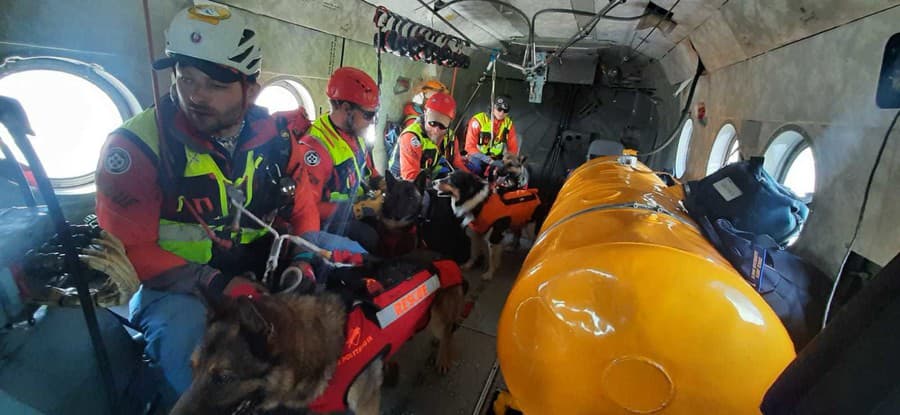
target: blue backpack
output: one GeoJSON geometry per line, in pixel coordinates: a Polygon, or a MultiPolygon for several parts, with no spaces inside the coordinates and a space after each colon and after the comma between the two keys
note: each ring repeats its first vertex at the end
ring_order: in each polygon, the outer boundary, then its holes
{"type": "Polygon", "coordinates": [[[739,162],[726,166],[701,180],[688,182],[685,187],[686,195],[685,206],[692,217],[699,222],[703,217],[713,221],[720,219],[726,219],[736,228],[755,235],[767,235],[779,244],[784,244],[789,238],[797,233],[807,218],[809,211],[804,202],[773,178],[764,170],[762,157],[754,157],[749,160],[739,162]]]}
{"type": "Polygon", "coordinates": [[[767,235],[756,235],[736,229],[727,219],[719,219],[712,221],[702,218],[698,222],[707,238],[744,278],[752,286],[756,289],[773,310],[785,326],[797,350],[802,349],[819,331],[830,286],[830,279],[822,272],[812,265],[783,248],[767,235]]]}

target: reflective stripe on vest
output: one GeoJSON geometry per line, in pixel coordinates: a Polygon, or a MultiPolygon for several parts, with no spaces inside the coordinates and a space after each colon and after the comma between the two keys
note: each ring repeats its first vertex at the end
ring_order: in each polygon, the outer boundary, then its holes
{"type": "MultiPolygon", "coordinates": [[[[208,263],[212,258],[212,252],[213,244],[203,228],[199,225],[160,219],[158,244],[164,249],[192,262],[203,264],[208,263]]],[[[249,244],[266,235],[267,229],[254,229],[242,228],[239,237],[239,244],[249,244]]],[[[224,225],[210,228],[218,233],[224,230],[224,225]]],[[[230,233],[233,239],[239,236],[235,233],[230,233]]]]}
{"type": "MultiPolygon", "coordinates": [[[[432,175],[437,174],[441,168],[439,161],[443,157],[452,162],[455,148],[453,145],[454,135],[452,130],[448,130],[444,142],[444,151],[441,151],[438,147],[425,133],[420,122],[416,122],[405,128],[401,133],[401,136],[408,132],[414,134],[421,144],[423,152],[420,162],[420,169],[425,170],[431,170],[432,175]]],[[[399,174],[400,145],[398,140],[391,158],[389,162],[389,169],[399,174]]]]}
{"type": "MultiPolygon", "coordinates": [[[[361,182],[369,177],[367,173],[364,178],[363,171],[365,168],[365,158],[361,161],[357,159],[353,151],[343,138],[337,131],[331,122],[328,116],[323,116],[316,119],[311,126],[308,132],[309,135],[317,139],[327,150],[333,162],[335,170],[335,174],[340,177],[339,167],[349,160],[353,160],[353,172],[357,179],[357,196],[364,194],[361,182]],[[363,165],[362,169],[360,166],[360,161],[363,165]]],[[[335,190],[328,195],[329,201],[333,202],[350,201],[351,184],[346,182],[340,184],[341,188],[335,190]]],[[[364,153],[366,147],[365,140],[361,137],[357,137],[360,150],[364,153]]]]}
{"type": "MultiPolygon", "coordinates": [[[[158,244],[162,248],[192,262],[204,264],[212,259],[212,243],[202,226],[197,223],[179,222],[160,218],[158,232],[158,244]]],[[[228,215],[228,199],[226,191],[228,185],[240,186],[248,183],[245,206],[249,205],[252,199],[252,186],[255,170],[262,161],[262,157],[253,158],[253,151],[249,152],[244,174],[233,182],[226,178],[210,155],[195,152],[182,145],[185,151],[186,161],[183,177],[193,177],[213,174],[218,185],[223,217],[228,215]]],[[[159,158],[159,137],[156,122],[156,108],[150,108],[123,123],[121,127],[139,138],[159,158]]],[[[241,228],[239,244],[251,243],[266,234],[266,229],[241,228]]],[[[185,201],[183,196],[179,196],[177,210],[182,211],[185,201]]],[[[219,232],[224,230],[225,226],[217,226],[210,229],[219,232]]],[[[238,237],[236,233],[231,237],[238,237]]]]}
{"type": "Polygon", "coordinates": [[[411,291],[380,310],[375,314],[380,327],[385,328],[396,321],[420,303],[425,300],[441,287],[440,281],[438,275],[433,275],[411,291]]]}
{"type": "Polygon", "coordinates": [[[478,148],[483,154],[495,157],[501,157],[503,153],[512,122],[510,117],[508,116],[501,122],[499,132],[494,138],[493,144],[491,141],[492,123],[490,118],[486,113],[482,112],[475,115],[474,117],[481,127],[481,132],[479,136],[478,148]]]}
{"type": "MultiPolygon", "coordinates": [[[[183,177],[194,177],[212,175],[215,177],[219,188],[220,203],[222,208],[221,215],[223,217],[227,216],[229,212],[228,206],[230,205],[227,194],[227,187],[231,186],[239,188],[245,185],[246,200],[244,206],[249,206],[253,196],[253,187],[252,185],[255,171],[263,161],[263,157],[259,156],[254,159],[254,150],[248,152],[243,175],[237,179],[233,181],[227,178],[221,171],[217,164],[209,154],[195,152],[184,146],[186,161],[183,177]]],[[[182,210],[181,202],[179,199],[179,203],[178,212],[182,210]]]]}

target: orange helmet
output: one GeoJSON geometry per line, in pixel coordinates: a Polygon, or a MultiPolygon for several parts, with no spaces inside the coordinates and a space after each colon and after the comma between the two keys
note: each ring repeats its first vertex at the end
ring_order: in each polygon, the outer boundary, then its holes
{"type": "Polygon", "coordinates": [[[455,118],[456,102],[449,94],[442,92],[437,92],[428,99],[424,105],[426,109],[430,109],[447,116],[451,118],[455,118]]]}
{"type": "Polygon", "coordinates": [[[420,87],[420,92],[433,91],[448,93],[449,89],[442,83],[436,80],[430,80],[423,83],[420,87]]]}
{"type": "Polygon", "coordinates": [[[377,108],[379,105],[379,90],[374,80],[367,74],[359,69],[351,67],[341,67],[334,72],[327,83],[326,94],[330,100],[345,101],[350,102],[366,108],[377,108]]]}

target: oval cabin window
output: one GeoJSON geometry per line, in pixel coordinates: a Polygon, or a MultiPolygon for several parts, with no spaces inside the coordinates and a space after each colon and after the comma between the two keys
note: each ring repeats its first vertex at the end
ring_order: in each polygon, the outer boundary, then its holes
{"type": "Polygon", "coordinates": [[[676,177],[682,177],[686,171],[687,163],[690,151],[690,145],[693,127],[693,122],[689,117],[682,128],[676,152],[676,157],[674,169],[674,173],[676,177]]]}
{"type": "MultiPolygon", "coordinates": [[[[17,99],[25,110],[35,135],[29,138],[57,193],[88,193],[94,190],[94,174],[102,147],[108,135],[136,112],[139,107],[135,98],[125,87],[98,66],[67,59],[48,58],[12,59],[6,61],[0,74],[0,94],[17,99]]],[[[26,164],[24,157],[15,146],[11,146],[19,163],[26,164]]],[[[3,137],[7,143],[13,143],[10,137],[3,137]]],[[[4,129],[0,134],[9,134],[4,129]]]]}

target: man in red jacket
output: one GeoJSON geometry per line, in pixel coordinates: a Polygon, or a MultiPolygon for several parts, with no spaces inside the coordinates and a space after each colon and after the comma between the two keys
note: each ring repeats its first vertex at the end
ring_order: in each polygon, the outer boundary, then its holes
{"type": "MultiPolygon", "coordinates": [[[[303,158],[303,168],[308,174],[311,184],[310,195],[316,202],[314,206],[320,220],[321,229],[327,232],[345,236],[359,243],[368,251],[374,250],[378,242],[378,236],[373,227],[355,217],[352,205],[365,199],[369,190],[383,189],[383,179],[376,170],[365,140],[361,135],[375,123],[379,104],[379,90],[374,80],[362,70],[350,67],[341,67],[334,72],[327,83],[326,92],[331,108],[330,112],[315,120],[300,140],[299,148],[303,158]]],[[[319,230],[313,222],[308,222],[309,227],[302,228],[299,233],[319,230]]]]}
{"type": "Polygon", "coordinates": [[[469,171],[464,160],[460,154],[459,148],[454,132],[450,127],[452,121],[456,114],[456,101],[448,94],[439,92],[432,95],[425,103],[424,115],[418,118],[400,134],[398,142],[394,149],[389,165],[390,172],[396,177],[413,182],[422,170],[428,173],[428,178],[432,180],[449,171],[450,167],[469,171]]]}
{"type": "MultiPolygon", "coordinates": [[[[270,117],[264,108],[251,105],[261,88],[257,82],[261,58],[258,35],[242,16],[219,5],[193,6],[178,13],[166,32],[166,57],[153,63],[156,69],[172,68],[176,79],[171,94],[160,98],[159,105],[134,116],[109,136],[102,151],[96,175],[98,218],[101,226],[122,241],[143,285],[130,304],[131,320],[141,328],[147,342],[146,353],[158,363],[170,388],[164,388],[166,403],[172,403],[191,382],[189,357],[205,328],[205,308],[192,292],[197,285],[230,295],[258,295],[261,288],[251,276],[261,274],[271,243],[271,235],[245,215],[237,214],[231,200],[239,200],[248,211],[285,231],[317,226],[315,204],[303,187],[309,185],[299,166],[303,156],[287,129],[288,119],[270,117]]],[[[312,277],[310,264],[298,260],[295,264],[306,277],[312,277]]],[[[361,251],[357,244],[334,244],[326,249],[337,247],[361,251]]]]}
{"type": "Polygon", "coordinates": [[[466,133],[465,147],[470,168],[475,174],[482,174],[487,164],[501,165],[504,152],[519,154],[519,145],[517,135],[512,120],[509,116],[510,106],[510,99],[505,96],[498,96],[491,108],[491,115],[484,112],[474,115],[470,121],[466,133]]]}
{"type": "Polygon", "coordinates": [[[414,123],[416,119],[424,115],[424,105],[430,97],[436,93],[442,93],[449,94],[449,90],[444,84],[437,80],[433,79],[425,82],[419,87],[419,91],[413,96],[412,100],[405,105],[403,109],[403,114],[404,118],[403,123],[404,128],[414,123]]]}

